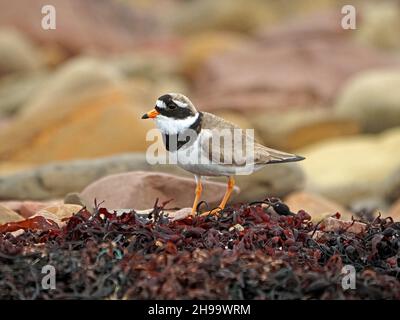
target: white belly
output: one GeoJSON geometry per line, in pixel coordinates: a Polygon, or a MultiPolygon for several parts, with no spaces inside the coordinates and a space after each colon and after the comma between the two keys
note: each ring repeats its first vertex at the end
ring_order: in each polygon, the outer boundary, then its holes
{"type": "Polygon", "coordinates": [[[209,159],[209,156],[200,145],[202,132],[194,142],[194,143],[188,147],[184,146],[176,152],[170,152],[170,158],[175,159],[179,167],[183,168],[185,170],[198,175],[207,176],[222,176],[243,175],[250,174],[257,170],[261,169],[265,165],[259,166],[254,166],[253,164],[249,164],[242,166],[238,166],[231,164],[226,164],[216,163],[209,159]]]}

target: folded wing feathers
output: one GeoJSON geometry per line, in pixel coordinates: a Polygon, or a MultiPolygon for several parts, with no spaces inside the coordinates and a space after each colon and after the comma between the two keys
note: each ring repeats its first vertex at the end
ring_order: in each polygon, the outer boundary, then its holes
{"type": "MultiPolygon", "coordinates": [[[[304,157],[284,152],[270,148],[264,146],[254,141],[254,164],[260,164],[279,163],[292,162],[304,160],[304,157]]],[[[202,129],[213,129],[217,128],[222,129],[238,129],[240,128],[236,125],[219,117],[209,113],[203,111],[203,116],[202,129]]],[[[219,153],[217,154],[213,153],[210,147],[209,154],[210,159],[216,160],[220,161],[220,157],[223,157],[223,155],[219,153]]],[[[245,138],[243,142],[249,138],[244,134],[245,138]]]]}
{"type": "Polygon", "coordinates": [[[266,147],[256,143],[255,148],[255,163],[260,164],[279,163],[292,162],[304,160],[304,157],[280,151],[266,147]]]}

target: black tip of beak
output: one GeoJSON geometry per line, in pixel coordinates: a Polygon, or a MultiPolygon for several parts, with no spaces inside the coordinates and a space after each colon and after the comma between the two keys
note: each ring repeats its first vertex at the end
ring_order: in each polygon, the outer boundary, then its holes
{"type": "Polygon", "coordinates": [[[143,119],[147,119],[150,117],[146,114],[145,114],[140,118],[143,119]]]}

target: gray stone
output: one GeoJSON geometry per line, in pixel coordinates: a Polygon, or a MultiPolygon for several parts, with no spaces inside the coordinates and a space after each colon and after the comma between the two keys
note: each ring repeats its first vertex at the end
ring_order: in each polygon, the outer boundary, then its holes
{"type": "MultiPolygon", "coordinates": [[[[131,153],[96,159],[67,161],[44,165],[36,168],[0,177],[0,199],[6,200],[15,199],[23,199],[38,200],[60,198],[71,192],[80,192],[91,183],[107,175],[131,171],[159,171],[189,177],[193,176],[174,165],[150,165],[146,160],[145,153],[131,153]]],[[[252,175],[236,177],[237,184],[242,191],[234,200],[239,201],[247,201],[260,200],[268,196],[284,196],[292,191],[300,189],[304,183],[304,175],[297,164],[283,164],[281,165],[270,165],[252,175]]],[[[223,177],[218,181],[226,181],[223,177]]]]}
{"type": "Polygon", "coordinates": [[[32,43],[22,34],[13,29],[0,29],[0,75],[3,75],[15,73],[23,73],[37,70],[43,66],[44,62],[39,53],[32,43]]]}
{"type": "Polygon", "coordinates": [[[0,199],[29,199],[36,200],[63,197],[70,192],[79,192],[90,183],[102,177],[110,174],[141,169],[151,170],[151,166],[146,162],[143,154],[126,154],[116,156],[96,159],[84,160],[78,160],[62,162],[58,162],[40,166],[35,169],[25,171],[10,175],[4,176],[0,178],[0,199]]]}
{"type": "Polygon", "coordinates": [[[338,97],[338,101],[336,107],[336,113],[340,116],[348,118],[359,122],[363,131],[371,133],[376,133],[392,127],[400,126],[400,66],[388,69],[384,69],[364,72],[359,74],[348,82],[338,97]]]}
{"type": "Polygon", "coordinates": [[[11,222],[14,222],[24,220],[22,216],[21,216],[16,212],[8,208],[1,205],[0,206],[0,225],[11,222]]]}
{"type": "Polygon", "coordinates": [[[5,115],[12,115],[18,112],[24,105],[35,93],[39,89],[43,82],[46,78],[46,73],[42,72],[36,72],[23,75],[10,75],[1,79],[0,82],[0,116],[5,115]]]}
{"type": "Polygon", "coordinates": [[[357,201],[383,196],[383,183],[386,177],[399,167],[400,147],[400,126],[386,131],[378,135],[372,135],[368,134],[356,136],[338,138],[316,144],[299,151],[299,154],[306,157],[305,161],[300,162],[301,167],[303,168],[307,177],[307,184],[306,188],[310,191],[320,194],[345,206],[349,206],[357,201]]]}
{"type": "Polygon", "coordinates": [[[362,17],[361,22],[357,27],[357,32],[355,32],[355,36],[361,41],[369,45],[371,45],[385,49],[400,49],[400,7],[397,1],[366,2],[362,11],[362,17]]]}

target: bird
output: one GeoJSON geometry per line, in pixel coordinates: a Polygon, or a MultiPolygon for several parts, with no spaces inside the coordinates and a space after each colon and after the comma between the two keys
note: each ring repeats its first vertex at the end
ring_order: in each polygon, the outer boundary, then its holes
{"type": "Polygon", "coordinates": [[[191,209],[190,216],[196,215],[202,192],[202,176],[227,176],[227,188],[219,206],[213,210],[202,213],[202,215],[217,214],[226,207],[235,185],[234,176],[241,174],[250,174],[263,168],[269,164],[303,161],[304,157],[266,147],[254,139],[254,134],[249,133],[232,123],[211,113],[200,111],[196,108],[189,98],[179,93],[167,93],[158,98],[153,109],[143,115],[141,119],[153,119],[162,136],[164,144],[169,154],[174,155],[178,166],[194,174],[196,185],[193,204],[191,209]]]}

